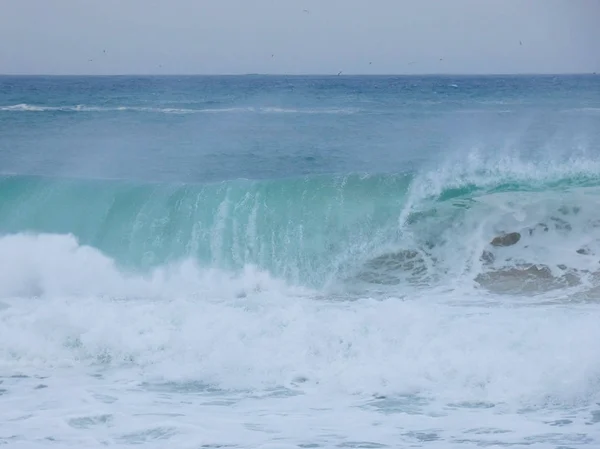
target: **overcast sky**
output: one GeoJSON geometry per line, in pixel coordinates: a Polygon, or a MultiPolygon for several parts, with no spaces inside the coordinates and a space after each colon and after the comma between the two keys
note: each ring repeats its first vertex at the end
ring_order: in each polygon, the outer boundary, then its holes
{"type": "Polygon", "coordinates": [[[347,74],[456,73],[531,73],[600,72],[600,0],[127,0],[0,0],[0,73],[55,74],[239,74],[248,73],[335,74],[340,71],[347,74]]]}

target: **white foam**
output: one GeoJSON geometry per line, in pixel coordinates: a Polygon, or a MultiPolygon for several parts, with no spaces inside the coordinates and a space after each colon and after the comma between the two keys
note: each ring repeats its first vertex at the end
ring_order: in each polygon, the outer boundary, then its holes
{"type": "Polygon", "coordinates": [[[78,245],[72,237],[44,235],[36,236],[17,235],[0,238],[1,263],[4,268],[0,282],[0,296],[11,307],[2,314],[2,353],[20,353],[11,345],[28,346],[15,363],[42,360],[52,367],[58,360],[84,355],[64,346],[68,338],[83,338],[87,362],[94,360],[101,348],[115,354],[130,354],[141,363],[153,365],[155,374],[178,377],[195,376],[200,366],[205,380],[230,388],[253,388],[287,384],[294,376],[303,375],[327,388],[369,393],[385,391],[389,393],[430,392],[456,400],[462,397],[497,400],[510,395],[516,401],[522,399],[537,400],[550,394],[566,400],[594,390],[593,379],[581,372],[581,366],[589,366],[593,373],[600,374],[593,336],[600,333],[594,317],[582,309],[536,308],[518,310],[499,308],[466,311],[443,305],[445,299],[428,294],[410,301],[389,300],[333,303],[315,299],[314,292],[292,287],[250,267],[237,276],[214,270],[201,270],[190,262],[157,270],[146,276],[122,274],[110,259],[91,248],[78,245]],[[47,323],[54,323],[55,347],[48,349],[47,323]],[[554,389],[567,378],[572,389],[554,389]],[[571,361],[567,364],[555,364],[558,355],[571,361]],[[579,350],[570,351],[575,342],[579,350]],[[177,374],[169,372],[177,365],[177,374]]]}
{"type": "MultiPolygon", "coordinates": [[[[398,438],[385,430],[398,428],[394,416],[406,416],[401,427],[408,433],[437,427],[440,441],[448,442],[478,427],[509,427],[511,434],[502,436],[502,441],[514,441],[550,430],[543,422],[568,414],[582,416],[600,399],[600,358],[596,342],[600,336],[597,305],[515,307],[510,305],[477,306],[476,291],[426,292],[403,301],[393,297],[383,300],[329,301],[326,296],[290,286],[250,267],[236,275],[215,270],[204,270],[189,261],[156,270],[144,276],[120,271],[111,259],[92,248],[82,246],[70,235],[11,235],[0,238],[0,303],[0,373],[50,376],[42,380],[10,380],[1,385],[20,401],[19,413],[31,413],[32,418],[14,422],[13,434],[42,439],[41,428],[67,446],[81,444],[83,435],[95,435],[90,447],[112,438],[150,438],[150,446],[155,440],[144,432],[166,432],[170,442],[241,443],[259,445],[272,440],[270,433],[248,432],[248,426],[282,433],[289,444],[305,441],[370,441],[393,445],[398,438]],[[42,426],[46,411],[64,420],[109,414],[112,425],[88,424],[87,433],[77,433],[72,426],[42,426]],[[401,415],[384,415],[371,407],[394,408],[397,400],[407,402],[401,415]],[[301,395],[268,398],[271,392],[284,388],[301,395]],[[470,415],[467,403],[492,404],[470,415]],[[365,409],[353,408],[371,402],[374,394],[388,396],[365,409]],[[466,295],[473,297],[469,307],[451,305],[466,295]],[[204,394],[202,385],[212,385],[220,390],[204,394]],[[149,413],[182,413],[177,419],[149,413]],[[213,405],[216,399],[234,404],[224,408],[213,405]],[[534,417],[519,416],[528,407],[534,417]],[[152,389],[165,382],[172,382],[162,390],[152,389]],[[33,390],[36,383],[44,383],[48,388],[33,390]],[[91,372],[101,375],[101,380],[88,377],[91,372]],[[433,417],[444,416],[443,425],[433,417]]],[[[17,418],[11,406],[0,412],[3,422],[17,418]]],[[[572,429],[596,434],[579,419],[572,429]]],[[[402,439],[407,445],[413,437],[403,433],[402,439]]]]}

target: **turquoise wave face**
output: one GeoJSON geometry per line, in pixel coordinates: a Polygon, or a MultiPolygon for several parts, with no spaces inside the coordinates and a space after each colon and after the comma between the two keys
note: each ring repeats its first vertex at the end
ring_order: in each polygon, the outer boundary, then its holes
{"type": "Polygon", "coordinates": [[[256,264],[288,279],[323,282],[342,256],[365,246],[372,246],[375,240],[385,241],[395,227],[410,180],[409,176],[381,176],[361,177],[356,175],[340,177],[311,177],[272,181],[239,180],[205,185],[163,184],[136,184],[118,181],[71,180],[27,177],[3,177],[0,182],[0,228],[3,233],[39,232],[75,235],[81,243],[98,248],[125,266],[147,268],[191,256],[203,265],[236,270],[248,264],[256,264]]]}
{"type": "Polygon", "coordinates": [[[352,279],[370,283],[432,282],[436,277],[456,275],[458,268],[477,258],[496,234],[513,231],[522,232],[524,236],[539,223],[568,215],[574,206],[586,213],[593,213],[596,196],[582,196],[581,192],[593,190],[600,185],[596,176],[580,175],[533,181],[503,178],[493,182],[482,172],[471,178],[488,179],[487,184],[458,179],[437,190],[427,178],[409,173],[393,175],[315,176],[277,180],[239,180],[208,184],[144,184],[113,180],[88,180],[11,176],[0,177],[0,230],[3,234],[28,233],[72,234],[83,244],[97,248],[126,269],[143,270],[190,258],[203,266],[237,271],[248,265],[255,265],[291,282],[318,287],[337,279],[352,279]]]}

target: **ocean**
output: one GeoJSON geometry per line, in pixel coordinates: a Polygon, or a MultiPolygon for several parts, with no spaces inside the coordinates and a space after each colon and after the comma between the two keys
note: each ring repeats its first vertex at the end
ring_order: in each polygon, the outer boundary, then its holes
{"type": "Polygon", "coordinates": [[[151,448],[442,448],[521,447],[565,449],[600,445],[600,76],[245,76],[0,77],[0,444],[16,448],[146,447],[151,448]]]}

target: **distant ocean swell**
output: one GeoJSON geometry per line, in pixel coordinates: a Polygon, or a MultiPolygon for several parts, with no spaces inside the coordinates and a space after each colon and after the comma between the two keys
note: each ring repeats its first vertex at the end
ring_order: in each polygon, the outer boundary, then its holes
{"type": "Polygon", "coordinates": [[[572,165],[556,167],[542,175],[513,169],[512,173],[474,171],[465,176],[439,172],[378,175],[328,175],[276,180],[234,180],[208,184],[145,184],[114,180],[81,180],[6,175],[0,178],[0,245],[3,263],[11,264],[16,254],[54,251],[75,256],[76,251],[98,251],[123,270],[142,272],[188,260],[203,268],[239,272],[251,266],[296,285],[317,288],[335,284],[360,291],[377,291],[409,287],[420,288],[461,282],[504,292],[515,290],[537,292],[580,285],[594,280],[600,265],[600,219],[596,216],[600,201],[600,176],[572,165]],[[494,238],[510,232],[518,233],[517,241],[505,246],[491,243],[494,238]]]}
{"type": "MultiPolygon", "coordinates": [[[[128,105],[104,106],[82,105],[38,105],[22,103],[18,104],[0,106],[0,112],[7,113],[106,113],[161,114],[179,115],[202,114],[267,114],[332,115],[350,115],[367,112],[388,114],[389,110],[372,106],[368,108],[352,107],[318,107],[314,108],[263,106],[204,107],[200,106],[194,107],[181,107],[177,106],[167,107],[152,107],[128,105]]],[[[502,102],[497,104],[482,102],[479,108],[467,107],[462,107],[458,104],[451,109],[430,111],[422,109],[423,103],[415,104],[407,100],[405,109],[400,109],[393,112],[398,114],[513,114],[516,110],[505,107],[511,104],[502,102]],[[503,108],[498,108],[498,105],[503,105],[503,108]]],[[[585,107],[583,108],[571,108],[559,110],[560,114],[594,116],[600,113],[600,108],[585,107]]]]}
{"type": "Polygon", "coordinates": [[[15,104],[17,105],[0,106],[0,111],[7,112],[85,112],[89,113],[98,112],[129,112],[152,113],[179,114],[214,113],[256,113],[271,114],[284,113],[307,114],[351,114],[361,111],[357,108],[299,108],[263,107],[237,107],[205,108],[186,108],[164,107],[124,106],[116,106],[112,107],[106,106],[69,105],[59,106],[55,106],[24,104],[15,104]]]}

